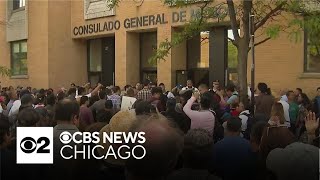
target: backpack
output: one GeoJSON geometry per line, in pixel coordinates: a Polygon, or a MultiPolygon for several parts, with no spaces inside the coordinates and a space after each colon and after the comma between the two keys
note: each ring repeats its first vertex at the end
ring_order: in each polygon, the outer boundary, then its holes
{"type": "Polygon", "coordinates": [[[247,127],[245,131],[242,131],[243,137],[248,140],[250,140],[250,136],[252,128],[255,122],[256,122],[253,116],[253,115],[247,113],[243,113],[240,115],[244,115],[248,117],[247,123],[247,127]]]}

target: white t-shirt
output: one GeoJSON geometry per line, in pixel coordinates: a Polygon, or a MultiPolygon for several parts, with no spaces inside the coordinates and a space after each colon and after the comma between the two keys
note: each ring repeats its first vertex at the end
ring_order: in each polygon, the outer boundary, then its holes
{"type": "Polygon", "coordinates": [[[184,87],[183,86],[182,91],[189,90],[197,91],[199,90],[195,87],[190,88],[186,87],[184,87]]]}
{"type": "Polygon", "coordinates": [[[281,101],[289,102],[288,101],[288,97],[285,95],[281,96],[280,102],[281,101]]]}
{"type": "Polygon", "coordinates": [[[18,100],[14,101],[12,108],[11,108],[8,116],[10,116],[18,113],[19,109],[21,105],[21,100],[18,100]]]}
{"type": "Polygon", "coordinates": [[[239,114],[239,118],[241,119],[242,126],[241,124],[241,131],[246,131],[248,122],[248,116],[243,114],[248,114],[249,115],[250,114],[249,110],[246,110],[242,112],[239,114]]]}
{"type": "Polygon", "coordinates": [[[284,111],[284,116],[286,121],[285,124],[288,128],[289,127],[291,126],[290,123],[289,109],[289,105],[286,101],[280,100],[281,101],[277,101],[282,104],[284,111]]]}
{"type": "MultiPolygon", "coordinates": [[[[91,98],[92,94],[90,93],[86,95],[83,96],[88,96],[86,97],[91,98]]],[[[77,99],[82,97],[82,95],[76,95],[75,98],[77,99]]]]}

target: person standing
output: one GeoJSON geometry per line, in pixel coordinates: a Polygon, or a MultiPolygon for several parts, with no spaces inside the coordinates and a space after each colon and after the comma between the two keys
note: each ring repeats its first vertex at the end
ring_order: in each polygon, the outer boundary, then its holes
{"type": "Polygon", "coordinates": [[[143,84],[144,88],[143,86],[143,89],[138,92],[137,97],[138,101],[140,99],[146,101],[151,97],[151,92],[149,88],[149,86],[150,82],[147,80],[145,80],[143,84]]]}
{"type": "Polygon", "coordinates": [[[182,91],[190,90],[194,91],[198,91],[198,89],[197,88],[193,86],[193,84],[192,80],[187,80],[187,86],[182,88],[182,91]]]}
{"type": "Polygon", "coordinates": [[[274,98],[271,94],[271,90],[268,87],[266,83],[259,83],[258,86],[257,90],[258,96],[255,97],[255,114],[258,120],[263,120],[267,122],[270,117],[271,110],[274,103],[274,98]]]}
{"type": "Polygon", "coordinates": [[[299,111],[299,107],[295,100],[296,99],[295,95],[293,91],[288,91],[287,94],[289,106],[289,110],[290,124],[290,130],[291,130],[294,135],[295,133],[296,127],[296,123],[299,111]]]}
{"type": "Polygon", "coordinates": [[[316,113],[316,117],[318,117],[319,119],[320,115],[320,87],[318,87],[317,90],[317,94],[314,100],[314,112],[316,113]]]}

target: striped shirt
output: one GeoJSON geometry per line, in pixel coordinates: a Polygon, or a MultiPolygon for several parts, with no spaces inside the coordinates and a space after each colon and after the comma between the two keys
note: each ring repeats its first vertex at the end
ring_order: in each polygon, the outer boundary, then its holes
{"type": "Polygon", "coordinates": [[[145,88],[143,89],[140,91],[139,91],[137,95],[137,99],[140,99],[146,101],[151,98],[151,91],[149,89],[145,88]]]}

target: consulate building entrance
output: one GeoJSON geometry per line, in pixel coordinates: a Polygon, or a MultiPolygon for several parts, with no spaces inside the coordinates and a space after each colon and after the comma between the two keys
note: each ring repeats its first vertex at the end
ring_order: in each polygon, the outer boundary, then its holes
{"type": "Polygon", "coordinates": [[[92,84],[101,83],[105,85],[114,85],[115,83],[115,37],[104,37],[106,38],[92,39],[88,40],[87,43],[87,52],[88,66],[87,64],[88,70],[88,78],[90,83],[92,84]]]}

